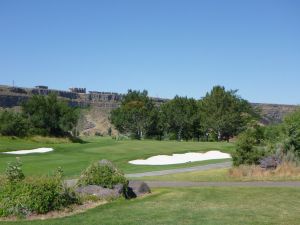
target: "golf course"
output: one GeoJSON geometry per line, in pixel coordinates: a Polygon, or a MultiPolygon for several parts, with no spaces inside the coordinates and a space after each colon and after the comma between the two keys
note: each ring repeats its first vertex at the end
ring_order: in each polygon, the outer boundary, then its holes
{"type": "Polygon", "coordinates": [[[24,174],[35,175],[47,174],[61,166],[66,177],[70,178],[79,176],[82,170],[88,166],[91,162],[106,159],[110,160],[120,168],[125,174],[180,168],[190,167],[198,165],[203,165],[211,163],[230,161],[229,159],[223,159],[204,161],[182,164],[172,165],[154,166],[132,165],[127,162],[137,159],[142,159],[157,155],[170,155],[174,153],[199,152],[206,152],[212,150],[219,150],[228,153],[232,153],[234,149],[234,145],[226,142],[222,143],[211,142],[203,143],[195,142],[155,141],[147,140],[143,141],[133,140],[116,141],[109,137],[98,138],[94,137],[83,139],[83,143],[72,143],[66,139],[46,138],[40,138],[39,140],[11,138],[7,137],[1,137],[0,148],[0,171],[3,173],[9,161],[14,161],[16,157],[20,157],[23,163],[24,174]],[[54,152],[35,154],[21,155],[14,155],[4,154],[3,152],[20,150],[21,149],[33,149],[41,147],[50,147],[54,149],[54,152]]]}
{"type": "MultiPolygon", "coordinates": [[[[295,187],[226,187],[221,185],[217,187],[180,187],[152,188],[152,193],[143,197],[131,200],[120,199],[97,207],[78,214],[56,219],[25,221],[2,221],[1,224],[47,224],[51,225],[60,224],[182,224],[291,224],[297,224],[300,219],[298,208],[300,204],[300,189],[295,187]]],[[[223,142],[190,142],[138,140],[131,140],[117,141],[107,137],[102,138],[96,137],[83,139],[83,143],[71,143],[64,139],[55,138],[21,139],[1,137],[0,148],[2,152],[24,149],[31,149],[41,147],[52,147],[54,152],[23,155],[18,155],[22,162],[25,175],[38,175],[50,173],[58,167],[61,167],[65,175],[65,179],[78,178],[81,172],[90,162],[108,158],[127,174],[154,171],[178,169],[225,162],[231,160],[212,160],[174,165],[152,166],[130,165],[128,161],[136,159],[142,159],[156,155],[169,155],[174,153],[197,152],[204,152],[212,150],[218,150],[231,154],[234,150],[234,144],[223,142]]],[[[226,181],[237,181],[228,176],[227,169],[213,169],[213,170],[189,172],[161,176],[134,178],[139,180],[166,181],[192,181],[196,182],[211,181],[221,182],[226,181]]],[[[8,162],[14,161],[16,156],[1,153],[0,157],[1,173],[3,173],[8,162]]]]}
{"type": "Polygon", "coordinates": [[[113,1],[95,0],[32,0],[22,1],[0,0],[0,225],[300,225],[300,96],[298,92],[300,81],[300,1],[292,0],[210,1],[188,0],[117,0],[113,1]]]}

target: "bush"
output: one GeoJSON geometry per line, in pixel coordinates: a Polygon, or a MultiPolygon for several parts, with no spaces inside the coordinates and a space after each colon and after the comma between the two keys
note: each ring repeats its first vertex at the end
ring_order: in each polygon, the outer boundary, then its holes
{"type": "Polygon", "coordinates": [[[90,165],[87,169],[83,171],[78,182],[79,187],[80,186],[91,185],[97,185],[101,186],[105,188],[112,188],[116,185],[119,184],[123,184],[126,188],[128,183],[128,182],[123,173],[119,170],[111,163],[101,163],[95,162],[90,165]]]}
{"type": "Polygon", "coordinates": [[[257,146],[258,142],[256,134],[256,130],[255,132],[252,128],[245,131],[239,135],[237,143],[236,151],[233,155],[233,162],[234,166],[238,166],[242,164],[247,164],[249,165],[254,164],[258,164],[260,159],[266,155],[266,153],[265,148],[257,146]]]}
{"type": "Polygon", "coordinates": [[[271,144],[275,144],[283,140],[284,138],[284,128],[282,124],[279,124],[275,125],[270,125],[265,127],[264,135],[264,139],[269,143],[271,144]]]}
{"type": "Polygon", "coordinates": [[[292,113],[285,117],[283,125],[284,125],[285,137],[286,137],[284,141],[283,140],[285,147],[286,153],[290,150],[293,152],[298,159],[300,159],[300,109],[292,113]]]}
{"type": "Polygon", "coordinates": [[[33,214],[43,214],[53,210],[58,210],[72,204],[79,203],[79,200],[74,191],[64,186],[62,178],[62,171],[59,167],[53,176],[33,177],[25,178],[21,168],[22,163],[18,160],[15,162],[9,164],[6,170],[6,176],[1,179],[0,186],[0,217],[15,216],[27,216],[33,214]]]}
{"type": "Polygon", "coordinates": [[[17,182],[24,179],[25,177],[25,176],[22,170],[22,165],[21,161],[17,158],[16,162],[9,162],[5,172],[6,178],[9,182],[14,183],[12,182],[17,182]]]}
{"type": "Polygon", "coordinates": [[[74,192],[64,186],[62,181],[60,178],[53,176],[46,176],[42,177],[31,177],[27,178],[22,181],[13,183],[8,182],[4,184],[0,187],[0,216],[27,216],[35,213],[39,214],[43,214],[53,210],[58,210],[63,208],[71,204],[79,203],[79,201],[74,192]]]}

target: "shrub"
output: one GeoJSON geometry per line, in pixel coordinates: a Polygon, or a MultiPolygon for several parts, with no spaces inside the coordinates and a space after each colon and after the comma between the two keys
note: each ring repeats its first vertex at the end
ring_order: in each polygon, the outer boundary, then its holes
{"type": "Polygon", "coordinates": [[[285,152],[286,154],[289,150],[293,151],[293,152],[298,159],[300,159],[300,109],[298,109],[298,110],[292,113],[285,117],[283,125],[284,125],[285,137],[284,143],[286,152],[285,152]]]}
{"type": "Polygon", "coordinates": [[[53,176],[33,177],[25,178],[21,167],[21,163],[17,158],[17,161],[9,164],[6,170],[6,179],[2,179],[0,183],[0,217],[9,216],[27,216],[33,213],[43,214],[53,210],[58,210],[71,204],[80,203],[74,191],[64,186],[62,178],[62,171],[59,167],[57,171],[56,170],[53,176]]]}
{"type": "Polygon", "coordinates": [[[238,166],[242,164],[247,164],[249,165],[254,164],[258,164],[260,159],[264,156],[266,155],[265,148],[256,146],[258,143],[258,141],[256,137],[256,132],[251,129],[248,129],[239,135],[236,148],[236,152],[233,155],[233,162],[234,166],[238,166]]]}
{"type": "Polygon", "coordinates": [[[276,125],[270,125],[265,127],[264,136],[265,140],[270,143],[273,144],[275,144],[283,140],[284,138],[284,133],[283,126],[282,124],[278,124],[276,125]]]}
{"type": "Polygon", "coordinates": [[[6,178],[9,182],[16,182],[24,179],[25,177],[25,176],[22,170],[22,165],[21,161],[17,158],[16,162],[9,162],[5,172],[6,178]]]}
{"type": "Polygon", "coordinates": [[[78,199],[74,192],[70,189],[66,188],[63,184],[62,180],[58,177],[54,176],[46,176],[42,177],[30,177],[18,182],[13,183],[9,182],[5,183],[0,186],[0,216],[27,216],[34,213],[43,214],[53,210],[58,210],[67,206],[71,204],[79,203],[78,199]]]}
{"type": "Polygon", "coordinates": [[[80,186],[89,185],[97,185],[101,186],[105,188],[112,188],[116,185],[119,184],[123,184],[126,188],[128,183],[128,182],[123,173],[119,170],[111,163],[103,163],[93,162],[87,169],[83,171],[78,182],[79,187],[80,186]]]}

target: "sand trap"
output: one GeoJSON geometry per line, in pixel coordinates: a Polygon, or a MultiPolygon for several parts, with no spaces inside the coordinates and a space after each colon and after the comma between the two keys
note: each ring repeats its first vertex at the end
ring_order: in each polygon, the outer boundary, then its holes
{"type": "Polygon", "coordinates": [[[164,155],[160,155],[151,157],[145,160],[134,160],[129,162],[130,164],[139,165],[162,165],[181,164],[191,162],[201,161],[217,159],[229,159],[231,158],[230,154],[219,152],[221,151],[208,151],[210,152],[202,153],[195,153],[175,154],[171,155],[173,156],[164,155]]]}
{"type": "Polygon", "coordinates": [[[26,150],[20,150],[16,151],[4,152],[2,152],[6,154],[10,154],[21,155],[26,154],[41,153],[45,153],[53,151],[53,148],[36,148],[38,149],[26,150]]]}

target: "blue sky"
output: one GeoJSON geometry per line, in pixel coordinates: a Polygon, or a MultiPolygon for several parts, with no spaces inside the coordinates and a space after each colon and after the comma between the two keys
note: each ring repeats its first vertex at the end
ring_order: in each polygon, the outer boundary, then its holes
{"type": "Polygon", "coordinates": [[[180,0],[94,0],[53,0],[37,1],[0,0],[0,84],[12,84],[13,79],[17,86],[31,86],[43,84],[56,89],[66,89],[72,86],[85,87],[90,90],[125,92],[129,89],[147,89],[150,95],[170,98],[177,94],[191,97],[200,98],[215,85],[223,85],[229,89],[238,89],[241,96],[253,102],[300,104],[299,86],[300,82],[300,0],[251,0],[247,1],[235,0],[180,0]]]}

